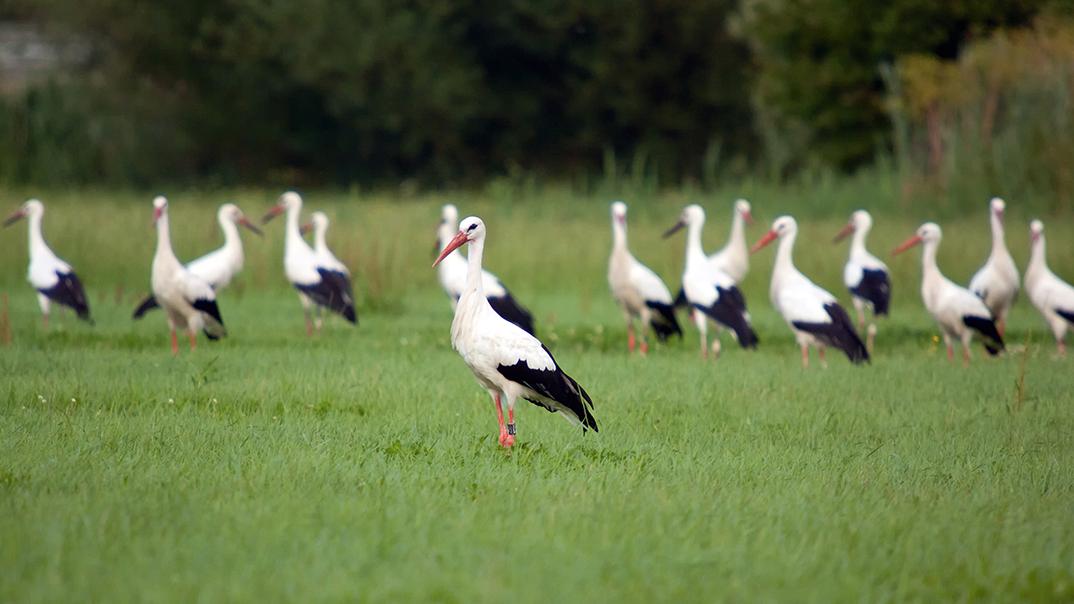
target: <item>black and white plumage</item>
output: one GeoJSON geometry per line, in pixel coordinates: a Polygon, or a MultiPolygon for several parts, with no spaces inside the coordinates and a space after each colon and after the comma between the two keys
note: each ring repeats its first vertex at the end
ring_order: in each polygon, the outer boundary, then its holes
{"type": "Polygon", "coordinates": [[[172,354],[178,354],[177,329],[184,329],[188,332],[191,350],[195,349],[197,331],[202,330],[212,340],[225,336],[227,332],[217,305],[213,289],[207,282],[192,273],[178,261],[171,246],[167,199],[159,195],[153,201],[157,238],[157,244],[152,264],[151,281],[152,294],[156,301],[165,312],[171,336],[172,354]]]}
{"type": "Polygon", "coordinates": [[[29,260],[27,279],[37,292],[44,325],[47,329],[51,306],[53,302],[72,309],[80,319],[92,324],[88,302],[82,283],[69,264],[58,257],[49,247],[43,238],[42,227],[44,207],[38,199],[30,199],[4,221],[4,226],[10,226],[25,216],[28,222],[29,260]]]}
{"type": "Polygon", "coordinates": [[[460,246],[469,244],[466,284],[456,306],[451,329],[452,344],[472,371],[478,382],[487,390],[497,408],[499,427],[499,443],[505,447],[512,447],[515,441],[514,404],[521,397],[552,412],[560,413],[564,418],[586,430],[598,431],[597,423],[592,413],[593,402],[587,392],[572,378],[564,373],[546,347],[531,334],[497,314],[489,303],[483,289],[482,260],[486,229],[480,218],[468,217],[461,222],[457,233],[446,245],[436,261],[434,267],[460,246]],[[502,406],[506,398],[508,417],[505,424],[502,406]]]}
{"type": "Polygon", "coordinates": [[[968,288],[976,295],[983,300],[996,321],[998,331],[1002,335],[1005,330],[1006,318],[1017,297],[1019,289],[1019,272],[1005,243],[1003,220],[1005,209],[1005,202],[999,198],[993,198],[989,203],[992,246],[987,261],[972,278],[968,288]]]}
{"type": "Polygon", "coordinates": [[[626,221],[627,209],[625,202],[617,201],[611,205],[613,244],[609,262],[608,279],[613,297],[623,313],[627,326],[629,352],[635,349],[634,319],[640,320],[642,327],[641,351],[644,355],[648,350],[648,332],[653,332],[661,342],[673,335],[682,336],[682,332],[674,313],[674,304],[670,292],[662,280],[650,269],[636,259],[629,250],[627,243],[626,221]]]}
{"type": "Polygon", "coordinates": [[[936,261],[937,250],[942,239],[942,230],[934,223],[924,223],[916,233],[897,247],[893,254],[898,254],[919,244],[923,246],[922,259],[922,284],[921,291],[924,305],[941,329],[947,352],[948,359],[953,359],[954,354],[952,340],[957,339],[962,342],[964,362],[968,364],[971,358],[970,343],[975,333],[980,336],[989,354],[995,355],[1004,350],[1004,343],[991,312],[984,302],[969,290],[954,283],[941,273],[936,261]]]}
{"type": "Polygon", "coordinates": [[[797,234],[797,224],[793,217],[781,216],[774,221],[770,231],[753,246],[754,253],[778,238],[779,242],[770,288],[771,302],[791,328],[801,349],[803,367],[808,367],[808,349],[810,345],[817,348],[819,358],[823,364],[825,347],[832,347],[843,351],[851,362],[857,364],[869,362],[870,356],[845,310],[840,306],[834,296],[811,281],[793,265],[793,249],[797,234]]]}
{"type": "Polygon", "coordinates": [[[1042,315],[1052,332],[1060,355],[1066,355],[1065,337],[1068,330],[1074,327],[1074,286],[1062,280],[1048,268],[1046,256],[1046,246],[1043,223],[1039,220],[1033,220],[1030,226],[1031,236],[1031,257],[1025,273],[1025,288],[1030,300],[1042,315]]]}
{"type": "MultiPolygon", "coordinates": [[[[865,242],[872,225],[872,217],[864,210],[858,210],[852,214],[849,222],[836,236],[835,241],[839,241],[849,235],[853,234],[848,260],[844,268],[844,282],[852,296],[852,302],[856,310],[858,330],[866,330],[865,312],[867,308],[872,310],[874,317],[884,316],[888,314],[891,295],[891,288],[888,266],[866,250],[865,242]]],[[[867,348],[872,352],[876,329],[875,321],[867,326],[867,348]]]]}
{"type": "MultiPolygon", "coordinates": [[[[743,348],[755,348],[759,340],[751,325],[745,299],[732,278],[716,268],[702,250],[701,233],[705,219],[704,209],[694,203],[684,209],[677,224],[665,233],[665,238],[685,227],[687,231],[682,293],[691,309],[691,315],[700,335],[701,353],[702,357],[708,356],[707,325],[709,319],[732,331],[736,339],[743,348]]],[[[712,352],[718,356],[721,346],[718,334],[712,343],[712,352]]]]}
{"type": "MultiPolygon", "coordinates": [[[[242,270],[244,263],[244,251],[237,225],[241,225],[255,233],[261,235],[260,229],[252,223],[234,203],[225,203],[217,211],[217,220],[224,235],[224,245],[217,249],[186,264],[187,270],[207,283],[218,293],[242,270]]],[[[159,307],[151,294],[142,301],[133,313],[133,319],[140,319],[146,312],[159,307]]]]}
{"type": "MultiPolygon", "coordinates": [[[[488,271],[483,269],[481,275],[483,290],[492,308],[502,317],[518,326],[529,333],[535,335],[534,319],[530,311],[520,304],[500,279],[488,271]]],[[[454,309],[466,286],[467,263],[460,251],[454,250],[438,264],[438,278],[454,309]]],[[[453,204],[445,204],[442,208],[440,222],[438,226],[438,248],[443,249],[456,234],[458,222],[458,210],[453,204]]]]}
{"type": "Polygon", "coordinates": [[[347,269],[319,257],[302,237],[300,229],[300,216],[302,208],[302,199],[296,192],[290,191],[282,194],[277,205],[270,209],[261,222],[266,223],[274,217],[286,212],[284,265],[287,278],[298,291],[304,310],[307,335],[312,334],[314,326],[311,314],[314,305],[326,308],[341,315],[350,323],[357,324],[357,318],[352,287],[347,269]]]}

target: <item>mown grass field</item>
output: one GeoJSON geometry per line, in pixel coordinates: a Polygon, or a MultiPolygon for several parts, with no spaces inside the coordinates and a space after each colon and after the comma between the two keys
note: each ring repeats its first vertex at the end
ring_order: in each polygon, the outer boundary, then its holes
{"type": "MultiPolygon", "coordinates": [[[[247,235],[247,271],[219,299],[231,337],[172,359],[161,314],[133,323],[128,314],[146,288],[153,242],[148,195],[64,193],[46,197],[45,237],[82,275],[92,299],[95,328],[58,314],[49,333],[42,333],[34,295],[25,281],[25,224],[0,232],[0,292],[9,298],[10,340],[0,347],[0,600],[11,601],[357,600],[362,601],[863,601],[920,600],[1071,601],[1074,592],[1074,359],[1056,359],[1041,319],[1023,297],[1013,312],[1007,357],[987,360],[979,348],[969,369],[947,364],[918,298],[919,254],[892,260],[896,297],[893,316],[881,325],[874,363],[861,369],[832,354],[829,369],[801,370],[791,335],[766,300],[772,251],[756,255],[745,287],[762,344],[747,354],[729,345],[716,363],[699,361],[694,331],[643,359],[626,355],[624,329],[606,291],[605,262],[610,238],[605,198],[453,200],[489,223],[488,264],[536,314],[539,331],[565,369],[592,393],[602,432],[584,436],[557,417],[522,403],[518,447],[507,453],[496,446],[493,407],[448,343],[450,309],[429,267],[440,198],[405,199],[307,195],[307,209],[325,208],[336,220],[329,241],[358,276],[360,327],[333,321],[314,339],[304,338],[300,306],[282,276],[282,224],[270,223],[265,241],[247,235]]],[[[756,216],[765,224],[782,211],[802,212],[798,266],[846,301],[839,279],[846,248],[828,243],[857,199],[838,199],[829,210],[789,191],[779,198],[753,197],[756,216]]],[[[173,228],[180,257],[190,258],[218,245],[214,205],[231,198],[258,217],[275,194],[246,192],[233,195],[186,193],[170,197],[173,228]]],[[[675,287],[683,240],[661,241],[658,233],[673,223],[685,196],[668,195],[634,205],[630,216],[632,250],[675,287]]],[[[951,277],[964,283],[988,253],[984,199],[978,216],[947,217],[940,263],[951,277]]],[[[889,207],[876,217],[872,248],[885,254],[929,215],[925,209],[889,207]]],[[[1074,220],[1046,217],[1052,268],[1074,277],[1074,220]]],[[[726,236],[731,196],[701,199],[710,211],[705,245],[713,250],[726,236]]],[[[1008,241],[1021,267],[1027,257],[1027,212],[1011,200],[1008,241]]]]}

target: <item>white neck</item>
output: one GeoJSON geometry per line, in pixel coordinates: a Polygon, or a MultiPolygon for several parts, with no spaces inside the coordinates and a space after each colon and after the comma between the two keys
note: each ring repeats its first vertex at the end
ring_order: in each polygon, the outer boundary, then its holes
{"type": "Polygon", "coordinates": [[[233,221],[225,217],[221,216],[218,221],[224,236],[225,242],[224,247],[233,253],[242,254],[242,249],[241,240],[238,229],[233,221]]]}
{"type": "Polygon", "coordinates": [[[154,261],[167,262],[169,263],[180,264],[174,253],[170,240],[170,235],[169,218],[166,209],[158,219],[156,224],[157,234],[157,244],[154,259],[154,261]]]}
{"type": "Polygon", "coordinates": [[[923,278],[926,282],[934,278],[942,277],[936,258],[939,245],[939,241],[927,241],[923,243],[922,260],[923,278]]]}
{"type": "Polygon", "coordinates": [[[1005,243],[1005,237],[1003,225],[1001,219],[993,212],[991,216],[992,246],[992,253],[995,254],[1008,252],[1005,243]]]}
{"type": "Polygon", "coordinates": [[[288,249],[305,247],[308,248],[308,246],[302,237],[299,222],[301,210],[301,206],[297,204],[288,205],[286,215],[285,238],[285,255],[288,249]]]}
{"type": "Polygon", "coordinates": [[[733,216],[732,225],[726,249],[735,253],[748,257],[747,244],[744,231],[745,227],[745,222],[741,213],[736,209],[733,216]]]}
{"type": "Polygon", "coordinates": [[[327,226],[319,226],[315,229],[314,238],[314,243],[315,249],[318,253],[327,251],[326,236],[327,226]]]}
{"type": "Polygon", "coordinates": [[[625,249],[627,246],[627,237],[626,228],[617,218],[613,218],[612,222],[613,240],[613,248],[618,249],[625,249]]]}
{"type": "Polygon", "coordinates": [[[1044,234],[1040,233],[1036,240],[1032,243],[1030,260],[1028,265],[1027,272],[1039,269],[1047,269],[1046,254],[1046,244],[1044,234]]]}
{"type": "Polygon", "coordinates": [[[28,230],[29,252],[31,258],[42,255],[47,255],[51,253],[42,235],[42,216],[39,214],[31,214],[28,218],[28,230]]]}
{"type": "Polygon", "coordinates": [[[790,232],[779,239],[775,264],[773,272],[773,280],[782,275],[791,272],[796,271],[793,261],[793,250],[797,234],[796,232],[790,232]]]}
{"type": "Polygon", "coordinates": [[[852,256],[867,254],[865,245],[865,241],[871,227],[864,227],[862,228],[856,228],[853,232],[850,251],[852,256]]]}
{"type": "Polygon", "coordinates": [[[703,263],[707,262],[702,246],[701,239],[701,231],[704,223],[697,222],[688,224],[687,228],[686,245],[685,251],[687,267],[695,264],[699,265],[703,263]]]}
{"type": "Polygon", "coordinates": [[[482,265],[484,238],[479,238],[470,242],[467,257],[467,269],[466,292],[476,294],[475,298],[482,301],[485,300],[482,284],[482,265]]]}

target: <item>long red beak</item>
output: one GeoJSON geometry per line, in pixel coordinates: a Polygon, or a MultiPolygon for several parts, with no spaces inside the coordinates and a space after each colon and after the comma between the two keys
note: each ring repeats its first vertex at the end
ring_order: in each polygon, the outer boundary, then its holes
{"type": "Polygon", "coordinates": [[[262,230],[255,225],[248,219],[244,215],[236,221],[241,225],[253,232],[259,236],[263,236],[262,230]]]}
{"type": "Polygon", "coordinates": [[[854,225],[851,223],[849,223],[841,229],[833,239],[833,243],[838,243],[854,231],[854,225]]]}
{"type": "Polygon", "coordinates": [[[743,211],[742,216],[747,225],[752,225],[754,221],[751,210],[748,210],[744,212],[743,211]]]}
{"type": "Polygon", "coordinates": [[[440,253],[440,254],[434,262],[432,266],[435,267],[446,257],[452,252],[466,243],[467,243],[467,236],[465,232],[459,231],[454,237],[440,253]]]}
{"type": "Polygon", "coordinates": [[[769,244],[773,241],[778,238],[778,234],[775,230],[770,230],[760,239],[754,244],[750,251],[751,254],[755,253],[769,244]]]}
{"type": "Polygon", "coordinates": [[[3,223],[3,227],[7,227],[13,224],[25,216],[25,212],[21,209],[19,209],[6,218],[3,223]]]}
{"type": "Polygon", "coordinates": [[[921,243],[923,239],[921,236],[915,234],[906,240],[893,250],[892,255],[897,255],[921,243]]]}
{"type": "Polygon", "coordinates": [[[286,207],[284,204],[279,204],[274,206],[262,217],[261,222],[262,224],[266,224],[271,220],[285,211],[286,207]]]}
{"type": "Polygon", "coordinates": [[[154,208],[153,219],[153,223],[156,224],[159,220],[163,213],[163,212],[162,208],[154,208]]]}

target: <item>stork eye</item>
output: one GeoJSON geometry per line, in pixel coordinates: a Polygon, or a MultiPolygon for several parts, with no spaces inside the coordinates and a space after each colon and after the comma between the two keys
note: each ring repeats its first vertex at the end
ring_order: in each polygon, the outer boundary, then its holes
{"type": "Polygon", "coordinates": [[[477,224],[475,223],[473,224],[472,224],[467,228],[467,232],[471,232],[472,231],[476,228],[477,224]]]}

